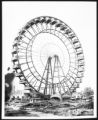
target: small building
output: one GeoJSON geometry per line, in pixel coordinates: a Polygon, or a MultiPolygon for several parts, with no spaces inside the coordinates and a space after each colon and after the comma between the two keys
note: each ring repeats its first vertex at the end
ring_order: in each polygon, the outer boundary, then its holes
{"type": "Polygon", "coordinates": [[[71,97],[72,96],[68,94],[64,94],[62,97],[62,100],[65,101],[69,100],[71,97]]]}
{"type": "Polygon", "coordinates": [[[74,94],[73,92],[71,98],[72,100],[81,99],[82,98],[82,94],[78,92],[74,92],[74,94]]]}
{"type": "Polygon", "coordinates": [[[87,102],[95,100],[94,99],[94,95],[87,96],[85,94],[82,98],[82,100],[88,101],[87,102]]]}
{"type": "Polygon", "coordinates": [[[53,94],[50,98],[50,99],[60,101],[62,100],[62,98],[60,94],[53,94]]]}

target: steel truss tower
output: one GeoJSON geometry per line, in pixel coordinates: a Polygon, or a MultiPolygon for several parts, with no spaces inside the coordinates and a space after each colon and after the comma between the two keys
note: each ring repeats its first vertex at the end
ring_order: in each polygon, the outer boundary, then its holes
{"type": "Polygon", "coordinates": [[[59,82],[58,81],[59,86],[57,85],[58,90],[60,95],[62,94],[60,89],[60,85],[64,90],[64,86],[62,86],[61,82],[62,78],[65,78],[64,72],[62,67],[58,56],[56,55],[52,56],[54,57],[48,57],[48,59],[45,67],[41,81],[39,86],[39,90],[40,90],[42,82],[45,78],[46,81],[45,82],[44,95],[47,95],[47,87],[49,83],[48,82],[50,78],[52,82],[50,83],[52,83],[52,87],[50,95],[51,94],[55,94],[56,92],[56,85],[55,87],[56,80],[55,82],[56,79],[54,78],[57,78],[59,82]],[[53,62],[53,67],[52,65],[53,62]]]}

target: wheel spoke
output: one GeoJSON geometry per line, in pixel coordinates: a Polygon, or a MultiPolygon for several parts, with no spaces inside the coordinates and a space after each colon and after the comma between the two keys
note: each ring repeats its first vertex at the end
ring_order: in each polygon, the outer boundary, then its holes
{"type": "Polygon", "coordinates": [[[83,76],[84,68],[84,60],[83,51],[80,43],[77,37],[71,28],[63,22],[61,20],[51,17],[42,16],[34,19],[27,23],[22,29],[19,33],[18,37],[16,37],[13,44],[12,59],[13,63],[13,67],[17,73],[16,76],[25,78],[26,82],[21,80],[21,82],[19,83],[26,85],[31,88],[34,89],[40,93],[46,95],[50,95],[58,93],[62,96],[62,94],[68,92],[70,93],[75,90],[78,86],[80,82],[80,80],[83,76]],[[36,37],[42,34],[45,35],[49,34],[50,36],[46,38],[45,36],[41,41],[41,37],[37,42],[38,37],[36,37]],[[57,47],[54,50],[51,46],[50,48],[49,44],[54,44],[57,47]],[[55,36],[60,42],[56,41],[50,37],[55,36]],[[42,46],[47,46],[47,49],[43,49],[45,48],[42,46]],[[56,49],[58,47],[57,46],[61,48],[60,50],[56,49]],[[62,42],[61,43],[61,44],[58,43],[62,42]],[[48,51],[48,45],[49,49],[48,51]],[[58,51],[62,50],[61,51],[61,52],[58,51]]]}

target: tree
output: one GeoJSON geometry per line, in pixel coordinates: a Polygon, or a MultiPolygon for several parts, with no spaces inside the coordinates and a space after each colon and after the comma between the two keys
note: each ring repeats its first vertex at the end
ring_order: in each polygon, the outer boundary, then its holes
{"type": "Polygon", "coordinates": [[[92,87],[86,87],[84,90],[83,94],[87,97],[90,97],[88,96],[94,95],[94,93],[93,89],[90,88],[92,87]]]}
{"type": "Polygon", "coordinates": [[[12,72],[10,71],[10,67],[8,67],[7,71],[8,69],[8,73],[6,74],[5,75],[5,101],[8,101],[10,99],[12,88],[12,81],[14,80],[15,76],[14,72],[12,72]]]}

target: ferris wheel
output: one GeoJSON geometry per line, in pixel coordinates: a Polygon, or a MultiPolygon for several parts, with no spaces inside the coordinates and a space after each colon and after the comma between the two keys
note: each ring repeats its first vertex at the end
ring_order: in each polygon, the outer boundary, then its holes
{"type": "Polygon", "coordinates": [[[33,19],[26,24],[19,33],[17,37],[15,39],[13,45],[12,58],[13,64],[13,68],[15,71],[16,76],[19,77],[21,85],[22,83],[26,87],[24,88],[29,90],[34,89],[35,91],[44,95],[52,95],[58,93],[61,95],[65,93],[71,93],[76,90],[81,82],[83,76],[84,70],[84,57],[82,48],[80,43],[76,35],[70,27],[60,20],[56,18],[48,16],[42,16],[33,19]]]}

